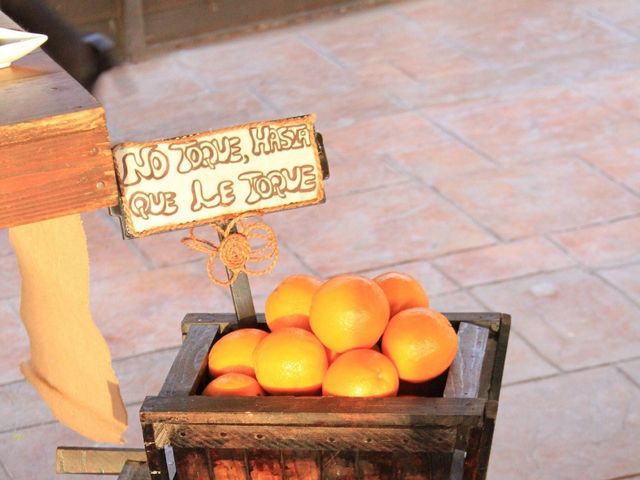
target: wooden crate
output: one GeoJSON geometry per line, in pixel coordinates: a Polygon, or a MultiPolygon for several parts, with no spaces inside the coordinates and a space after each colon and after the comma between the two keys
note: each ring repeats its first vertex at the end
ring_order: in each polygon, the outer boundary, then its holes
{"type": "Polygon", "coordinates": [[[166,461],[172,450],[178,479],[397,479],[485,479],[496,415],[511,317],[497,313],[451,313],[446,315],[457,330],[459,339],[458,355],[449,370],[430,384],[432,397],[401,397],[374,399],[323,397],[206,397],[198,395],[207,381],[207,355],[212,345],[233,322],[234,315],[188,314],[183,321],[184,340],[159,395],[145,398],[140,414],[146,453],[151,479],[166,480],[173,478],[166,461]]]}

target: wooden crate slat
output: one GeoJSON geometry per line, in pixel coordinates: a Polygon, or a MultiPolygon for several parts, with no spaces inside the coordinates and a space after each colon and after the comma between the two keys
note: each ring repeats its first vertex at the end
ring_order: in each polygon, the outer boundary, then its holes
{"type": "Polygon", "coordinates": [[[209,455],[213,476],[217,480],[232,480],[249,479],[248,468],[246,453],[244,449],[209,449],[209,455]]]}
{"type": "Polygon", "coordinates": [[[271,480],[280,480],[284,478],[284,469],[282,463],[282,456],[280,450],[268,450],[248,449],[246,452],[247,463],[250,479],[271,480]]]}
{"type": "MultiPolygon", "coordinates": [[[[462,322],[471,323],[475,325],[486,327],[500,324],[503,314],[491,312],[442,312],[443,315],[447,317],[452,324],[456,325],[462,322]]],[[[182,330],[184,334],[192,325],[206,323],[230,323],[235,321],[235,315],[231,313],[190,313],[184,316],[182,323],[182,330]]],[[[259,323],[265,323],[265,319],[264,314],[258,313],[257,318],[259,323]]]]}
{"type": "Polygon", "coordinates": [[[79,447],[69,447],[61,446],[56,449],[56,473],[67,474],[116,474],[121,472],[124,466],[127,461],[142,462],[146,462],[146,456],[145,451],[141,449],[121,448],[79,447]]]}
{"type": "Polygon", "coordinates": [[[193,480],[212,480],[213,478],[209,464],[207,450],[203,448],[182,448],[174,447],[173,451],[178,479],[193,480]]]}
{"type": "Polygon", "coordinates": [[[358,455],[357,470],[358,478],[364,480],[394,480],[396,478],[396,468],[395,463],[397,459],[394,455],[387,452],[371,451],[359,451],[358,455]]]}
{"type": "Polygon", "coordinates": [[[147,463],[132,461],[127,461],[124,466],[119,476],[118,475],[118,480],[151,480],[147,463]]]}
{"type": "MultiPolygon", "coordinates": [[[[236,321],[236,315],[231,313],[225,314],[205,314],[192,313],[186,315],[182,321],[181,328],[183,336],[187,334],[192,325],[200,325],[219,324],[222,328],[227,325],[236,321]]],[[[266,324],[264,314],[258,314],[256,315],[258,323],[266,324]]]]}
{"type": "Polygon", "coordinates": [[[481,376],[483,367],[489,332],[487,328],[467,323],[461,323],[458,330],[458,337],[459,343],[457,355],[449,370],[447,381],[444,392],[444,397],[463,398],[477,398],[480,390],[481,382],[481,376]]]}
{"type": "Polygon", "coordinates": [[[303,450],[283,449],[282,454],[285,480],[319,480],[321,475],[320,462],[320,455],[318,451],[314,450],[303,450]]]}
{"type": "Polygon", "coordinates": [[[394,454],[394,463],[396,466],[396,478],[410,480],[432,480],[431,465],[430,457],[434,454],[421,454],[402,452],[398,452],[394,454]]]}
{"type": "Polygon", "coordinates": [[[344,480],[355,480],[357,477],[357,464],[356,451],[350,450],[344,451],[322,451],[320,456],[321,472],[321,480],[333,480],[337,479],[344,480]]]}
{"type": "Polygon", "coordinates": [[[338,426],[377,426],[453,426],[461,424],[474,424],[476,418],[484,412],[485,401],[477,399],[437,398],[414,398],[402,397],[365,399],[332,397],[215,397],[190,396],[186,397],[146,397],[139,416],[143,422],[182,424],[186,423],[228,425],[315,425],[338,426]]]}
{"type": "Polygon", "coordinates": [[[173,480],[169,478],[168,469],[165,452],[163,446],[157,445],[155,441],[156,433],[154,430],[154,425],[147,423],[142,423],[142,432],[145,450],[147,457],[147,461],[149,473],[152,480],[173,480]]]}
{"type": "Polygon", "coordinates": [[[217,325],[197,325],[189,331],[172,365],[159,394],[161,396],[186,396],[195,393],[194,390],[199,384],[202,379],[207,373],[207,363],[208,353],[212,344],[217,338],[219,334],[219,329],[217,325]]]}
{"type": "Polygon", "coordinates": [[[156,448],[170,445],[182,448],[195,448],[202,446],[209,448],[240,448],[275,449],[279,450],[289,448],[305,450],[324,448],[330,450],[363,449],[381,451],[394,451],[400,449],[413,452],[433,451],[444,452],[452,450],[456,440],[457,429],[453,427],[398,428],[394,427],[340,427],[273,425],[231,425],[191,424],[154,424],[156,448]]]}

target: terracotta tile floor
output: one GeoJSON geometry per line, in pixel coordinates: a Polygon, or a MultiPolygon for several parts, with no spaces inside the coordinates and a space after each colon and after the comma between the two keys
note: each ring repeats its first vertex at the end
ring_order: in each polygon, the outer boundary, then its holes
{"type": "MultiPolygon", "coordinates": [[[[127,65],[102,77],[97,95],[104,103],[113,141],[159,138],[249,121],[315,112],[328,149],[332,172],[326,205],[268,216],[283,245],[282,261],[271,277],[253,281],[258,308],[276,282],[290,273],[304,272],[325,276],[348,270],[372,274],[390,268],[408,271],[424,282],[436,308],[448,311],[498,310],[513,313],[513,329],[489,474],[489,480],[602,480],[640,478],[640,49],[640,2],[629,0],[480,0],[472,6],[464,0],[404,1],[332,19],[165,54],[136,65],[127,65]]],[[[180,341],[179,322],[188,311],[233,311],[228,293],[209,285],[200,256],[178,244],[178,233],[122,242],[116,224],[102,211],[84,215],[91,257],[94,316],[111,346],[132,423],[126,438],[131,446],[142,446],[135,413],[145,394],[157,391],[180,341]]],[[[19,276],[5,231],[0,231],[0,430],[0,480],[53,479],[55,445],[89,443],[58,425],[30,386],[22,380],[17,365],[28,356],[28,340],[19,322],[19,276]]]]}

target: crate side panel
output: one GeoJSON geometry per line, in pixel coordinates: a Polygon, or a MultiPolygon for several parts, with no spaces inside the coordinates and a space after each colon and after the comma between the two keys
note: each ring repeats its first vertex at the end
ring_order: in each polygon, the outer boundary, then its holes
{"type": "Polygon", "coordinates": [[[247,449],[247,462],[250,478],[253,480],[281,480],[285,479],[281,451],[279,450],[247,449]]]}
{"type": "Polygon", "coordinates": [[[247,457],[244,449],[209,449],[209,455],[213,477],[217,480],[244,480],[248,479],[247,457]]]}
{"type": "Polygon", "coordinates": [[[484,414],[485,401],[476,399],[442,398],[414,398],[402,397],[362,399],[358,398],[324,397],[208,397],[194,395],[178,397],[146,397],[139,414],[142,421],[152,423],[190,423],[224,425],[281,425],[304,426],[308,425],[358,427],[390,426],[410,428],[440,426],[447,427],[475,421],[484,414]]]}
{"type": "Polygon", "coordinates": [[[162,387],[159,395],[167,397],[186,396],[195,393],[200,384],[207,374],[207,365],[208,353],[213,342],[219,337],[219,327],[215,325],[198,325],[191,329],[185,338],[181,347],[173,363],[162,387]]]}
{"type": "Polygon", "coordinates": [[[320,459],[318,451],[310,450],[300,450],[284,449],[282,452],[284,473],[286,480],[320,480],[320,459]]]}
{"type": "Polygon", "coordinates": [[[353,480],[357,479],[357,463],[356,452],[352,450],[344,450],[340,451],[322,451],[320,455],[321,469],[321,476],[322,480],[333,480],[337,479],[344,480],[353,480]]]}
{"type": "Polygon", "coordinates": [[[453,458],[453,453],[430,453],[427,458],[429,463],[430,475],[429,480],[450,480],[452,460],[453,458]]]}
{"type": "Polygon", "coordinates": [[[395,479],[395,470],[397,469],[396,456],[387,452],[363,451],[359,451],[357,467],[358,478],[365,480],[391,480],[395,479]]]}
{"type": "Polygon", "coordinates": [[[336,451],[358,449],[393,452],[399,449],[412,452],[453,452],[457,429],[453,427],[410,428],[326,427],[317,426],[295,427],[287,425],[228,425],[184,424],[155,424],[156,442],[160,439],[173,447],[188,448],[206,447],[215,448],[297,449],[306,450],[324,449],[336,451]]]}
{"type": "Polygon", "coordinates": [[[461,322],[458,329],[458,351],[449,371],[443,397],[466,398],[477,398],[481,390],[481,380],[486,351],[489,337],[489,329],[468,323],[461,322]]]}
{"type": "Polygon", "coordinates": [[[405,452],[397,452],[394,454],[395,474],[397,479],[418,480],[432,480],[430,456],[429,454],[421,453],[413,454],[405,452]]]}
{"type": "Polygon", "coordinates": [[[210,470],[207,455],[207,450],[202,448],[174,448],[173,449],[177,475],[177,480],[212,480],[212,476],[210,470]]]}

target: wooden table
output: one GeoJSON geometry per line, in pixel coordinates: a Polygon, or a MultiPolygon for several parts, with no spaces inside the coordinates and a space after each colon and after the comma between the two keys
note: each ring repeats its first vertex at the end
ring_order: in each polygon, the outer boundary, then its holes
{"type": "MultiPolygon", "coordinates": [[[[13,226],[110,206],[117,204],[117,189],[108,133],[103,108],[96,99],[41,50],[39,49],[0,71],[0,228],[13,226]]],[[[10,18],[0,11],[0,27],[19,29],[10,18]]]]}

